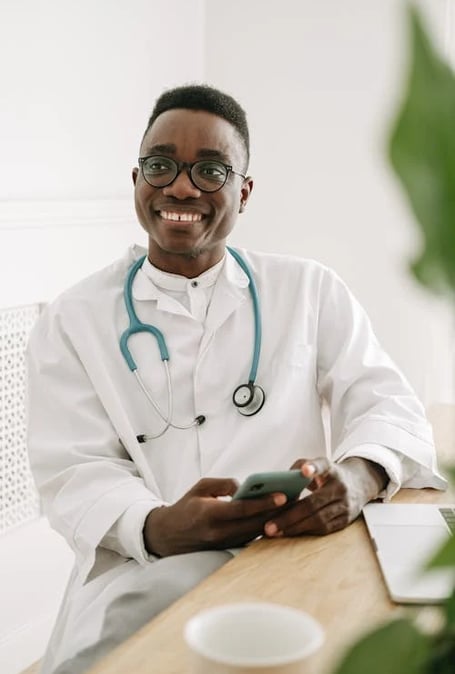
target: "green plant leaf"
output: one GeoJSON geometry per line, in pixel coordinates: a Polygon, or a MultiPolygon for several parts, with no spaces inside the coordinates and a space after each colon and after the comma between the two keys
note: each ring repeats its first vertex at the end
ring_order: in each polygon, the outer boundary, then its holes
{"type": "Polygon", "coordinates": [[[349,651],[335,671],[335,674],[422,674],[430,652],[430,641],[428,637],[420,633],[414,625],[408,620],[403,618],[389,623],[368,634],[349,651]]]}
{"type": "MultiPolygon", "coordinates": [[[[450,537],[429,561],[426,568],[447,567],[455,567],[455,535],[450,537]]],[[[444,473],[449,479],[452,484],[455,484],[455,466],[444,466],[444,473]]],[[[454,671],[455,673],[455,666],[454,671]]]]}
{"type": "Polygon", "coordinates": [[[455,486],[455,465],[451,465],[447,466],[448,465],[444,466],[444,472],[447,476],[451,484],[455,486]]]}
{"type": "Polygon", "coordinates": [[[433,558],[428,562],[427,568],[446,567],[455,567],[455,536],[451,536],[437,552],[433,558]]]}
{"type": "Polygon", "coordinates": [[[391,136],[389,149],[391,162],[403,186],[423,234],[424,248],[421,255],[412,263],[412,270],[420,282],[434,290],[455,292],[455,265],[454,260],[455,240],[455,78],[450,68],[437,53],[428,36],[416,8],[408,7],[412,42],[412,56],[404,100],[397,116],[391,136]]]}
{"type": "MultiPolygon", "coordinates": [[[[446,616],[448,626],[451,626],[453,630],[455,627],[455,587],[451,597],[445,602],[444,609],[446,616]]],[[[454,644],[455,642],[455,636],[454,638],[454,644]]]]}
{"type": "Polygon", "coordinates": [[[430,653],[425,668],[425,674],[454,674],[455,668],[455,625],[448,625],[433,638],[430,653]]]}

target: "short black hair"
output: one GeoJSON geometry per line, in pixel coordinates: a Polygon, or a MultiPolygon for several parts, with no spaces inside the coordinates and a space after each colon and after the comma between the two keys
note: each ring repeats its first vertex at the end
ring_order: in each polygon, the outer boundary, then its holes
{"type": "Polygon", "coordinates": [[[247,166],[249,161],[250,150],[249,141],[249,133],[246,114],[238,102],[231,96],[207,84],[188,84],[164,91],[157,100],[147,124],[144,137],[153,124],[157,117],[168,110],[181,108],[185,109],[200,110],[215,114],[225,119],[236,129],[245,148],[247,166]]]}

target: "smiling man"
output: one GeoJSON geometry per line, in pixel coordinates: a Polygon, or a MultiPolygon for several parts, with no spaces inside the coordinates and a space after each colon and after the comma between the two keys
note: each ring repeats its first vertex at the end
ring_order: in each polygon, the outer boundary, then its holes
{"type": "Polygon", "coordinates": [[[141,145],[140,169],[133,169],[136,210],[139,220],[149,237],[148,260],[161,270],[190,277],[198,276],[221,260],[225,253],[226,239],[235,224],[239,212],[245,207],[253,185],[252,180],[244,175],[248,161],[248,136],[244,137],[230,122],[212,112],[173,108],[160,113],[160,106],[151,119],[141,145]]]}
{"type": "MultiPolygon", "coordinates": [[[[233,98],[209,86],[192,84],[165,92],[156,103],[141,143],[138,166],[133,169],[137,218],[149,237],[147,249],[133,245],[124,257],[70,289],[46,309],[33,332],[29,346],[29,452],[32,467],[48,519],[73,547],[77,560],[43,666],[43,674],[78,674],[231,557],[235,549],[260,536],[273,537],[329,534],[351,523],[370,499],[391,497],[402,486],[444,488],[445,482],[437,473],[431,432],[412,389],[377,342],[366,314],[336,274],[318,263],[296,257],[235,250],[227,246],[228,237],[252,194],[253,180],[248,176],[249,138],[245,113],[233,98]],[[251,500],[229,499],[249,473],[288,469],[293,466],[312,479],[308,493],[293,501],[280,491],[251,500]],[[321,407],[324,402],[330,411],[330,443],[326,443],[321,407]]],[[[321,568],[321,593],[324,587],[324,572],[321,568]]]]}

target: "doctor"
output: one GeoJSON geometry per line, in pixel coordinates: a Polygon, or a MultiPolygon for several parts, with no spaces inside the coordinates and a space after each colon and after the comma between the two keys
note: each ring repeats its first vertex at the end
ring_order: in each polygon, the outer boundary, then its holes
{"type": "MultiPolygon", "coordinates": [[[[165,92],[157,101],[140,146],[140,158],[133,172],[137,218],[148,235],[148,250],[133,245],[123,258],[79,283],[46,308],[32,335],[28,349],[29,385],[28,443],[32,468],[47,517],[73,548],[76,562],[42,669],[43,674],[77,674],[232,556],[231,550],[261,535],[269,537],[327,534],[351,523],[370,499],[391,497],[401,486],[445,488],[444,480],[437,473],[431,432],[411,387],[378,344],[364,311],[335,273],[312,260],[227,249],[226,240],[251,197],[254,181],[248,176],[249,140],[246,116],[236,101],[214,88],[192,85],[165,92]],[[252,501],[229,501],[239,482],[252,472],[287,469],[292,466],[313,477],[310,495],[290,504],[281,492],[252,501]],[[330,412],[330,440],[327,447],[320,405],[324,402],[330,412]]],[[[285,187],[286,170],[274,164],[277,189],[285,187]]],[[[274,210],[263,227],[280,227],[280,210],[274,210]]]]}

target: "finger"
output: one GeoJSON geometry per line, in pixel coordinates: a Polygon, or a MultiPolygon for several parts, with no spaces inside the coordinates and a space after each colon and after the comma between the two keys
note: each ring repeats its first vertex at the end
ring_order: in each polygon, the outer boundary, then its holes
{"type": "Polygon", "coordinates": [[[318,510],[302,516],[298,504],[283,516],[273,518],[272,521],[266,523],[264,530],[266,535],[273,537],[282,535],[287,536],[296,536],[304,534],[325,534],[347,525],[349,521],[349,515],[347,504],[340,500],[336,500],[326,504],[318,510]]]}
{"type": "Polygon", "coordinates": [[[295,461],[291,467],[291,469],[300,469],[304,477],[310,478],[314,478],[312,482],[307,486],[310,490],[318,488],[324,483],[328,475],[332,474],[333,465],[327,457],[317,457],[313,459],[299,459],[295,461]]]}
{"type": "Polygon", "coordinates": [[[287,497],[284,493],[276,492],[265,496],[252,499],[242,499],[234,500],[229,503],[222,504],[228,507],[223,509],[223,515],[226,520],[230,519],[235,520],[250,518],[259,515],[265,516],[269,513],[274,512],[287,503],[287,497]]]}
{"type": "Polygon", "coordinates": [[[283,532],[285,536],[296,536],[304,534],[321,535],[325,535],[339,529],[346,527],[350,520],[347,505],[341,501],[337,501],[323,508],[304,520],[286,528],[283,532]]]}
{"type": "MultiPolygon", "coordinates": [[[[265,511],[252,516],[236,519],[219,519],[221,508],[217,508],[216,519],[212,520],[207,539],[211,547],[232,547],[238,544],[242,544],[264,534],[264,524],[271,515],[271,511],[265,511]]],[[[228,506],[229,504],[221,504],[221,506],[228,506]]]]}
{"type": "Polygon", "coordinates": [[[311,483],[308,485],[308,489],[312,491],[319,489],[326,483],[328,479],[336,473],[336,466],[330,462],[327,458],[323,457],[315,459],[309,460],[302,465],[301,470],[302,474],[306,477],[313,478],[311,483]]]}
{"type": "Polygon", "coordinates": [[[232,478],[202,478],[190,489],[188,493],[194,495],[204,497],[231,496],[238,490],[238,482],[232,478]]]}
{"type": "Polygon", "coordinates": [[[326,475],[330,473],[332,469],[333,465],[331,461],[326,457],[319,457],[312,459],[308,459],[302,463],[301,468],[302,474],[307,477],[311,477],[315,475],[326,475]]]}

